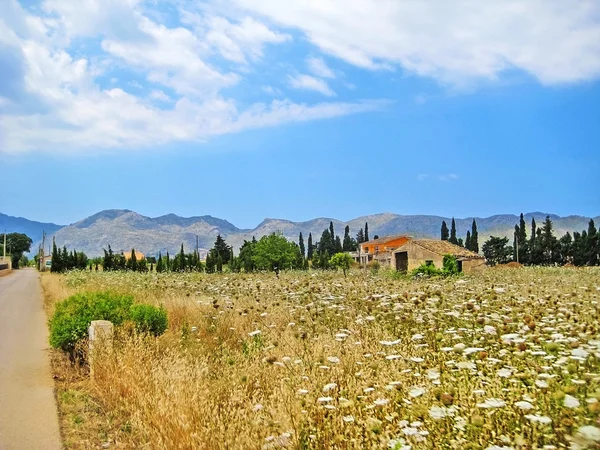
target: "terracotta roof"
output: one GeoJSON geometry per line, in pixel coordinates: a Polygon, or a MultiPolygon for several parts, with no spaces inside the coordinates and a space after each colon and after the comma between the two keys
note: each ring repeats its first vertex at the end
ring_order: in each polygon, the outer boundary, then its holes
{"type": "MultiPolygon", "coordinates": [[[[432,252],[441,255],[451,254],[456,257],[461,258],[484,259],[481,255],[454,244],[447,241],[427,239],[410,240],[406,245],[412,243],[432,252]]],[[[405,247],[403,246],[399,248],[405,247]]]]}
{"type": "Polygon", "coordinates": [[[387,236],[381,237],[377,239],[370,240],[366,242],[361,243],[361,245],[382,244],[384,244],[390,241],[402,238],[405,238],[410,239],[410,236],[404,235],[393,235],[391,236],[387,236]]]}

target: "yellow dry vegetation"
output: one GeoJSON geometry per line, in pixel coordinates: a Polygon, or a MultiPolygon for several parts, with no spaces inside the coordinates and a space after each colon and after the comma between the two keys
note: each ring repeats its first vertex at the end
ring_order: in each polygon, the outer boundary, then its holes
{"type": "Polygon", "coordinates": [[[166,334],[157,339],[138,335],[129,328],[118,330],[113,353],[95,364],[95,381],[90,383],[86,367],[73,366],[58,350],[53,356],[63,433],[68,448],[227,449],[312,448],[479,449],[587,448],[597,444],[600,406],[600,268],[521,268],[489,271],[459,278],[417,280],[354,270],[345,279],[340,272],[281,272],[279,279],[271,274],[156,274],[85,272],[42,276],[50,314],[54,302],[74,292],[105,290],[133,294],[137,301],[166,306],[171,324],[166,334]]]}

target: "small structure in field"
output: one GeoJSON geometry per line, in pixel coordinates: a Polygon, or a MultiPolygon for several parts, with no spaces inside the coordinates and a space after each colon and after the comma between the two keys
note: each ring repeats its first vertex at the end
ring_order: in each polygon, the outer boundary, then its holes
{"type": "Polygon", "coordinates": [[[366,265],[373,261],[378,261],[383,266],[392,266],[392,251],[408,242],[411,238],[405,235],[392,235],[371,240],[360,244],[360,252],[358,252],[358,261],[362,265],[366,265]]]}
{"type": "Polygon", "coordinates": [[[443,257],[448,254],[454,256],[457,260],[459,271],[467,273],[483,270],[487,267],[484,259],[481,255],[454,244],[447,241],[427,239],[412,239],[392,251],[393,257],[392,267],[401,272],[409,272],[424,264],[431,264],[440,269],[443,267],[443,257]]]}
{"type": "MultiPolygon", "coordinates": [[[[139,261],[145,258],[145,255],[141,252],[136,250],[132,250],[136,252],[135,253],[136,261],[139,261]]],[[[126,260],[127,260],[131,259],[132,255],[132,251],[131,250],[129,251],[125,251],[122,253],[126,260]]]]}

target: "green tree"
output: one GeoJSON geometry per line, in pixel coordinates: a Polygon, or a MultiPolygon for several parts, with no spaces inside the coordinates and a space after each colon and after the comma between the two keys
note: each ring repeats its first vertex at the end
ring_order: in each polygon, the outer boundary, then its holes
{"type": "Polygon", "coordinates": [[[186,261],[184,249],[184,245],[182,242],[179,255],[179,271],[184,272],[186,269],[186,261]]]}
{"type": "Polygon", "coordinates": [[[458,245],[458,241],[456,231],[456,227],[455,220],[456,219],[452,218],[450,234],[449,242],[453,244],[458,245]]]}
{"type": "Polygon", "coordinates": [[[221,256],[223,264],[227,264],[231,258],[232,250],[230,246],[228,246],[224,239],[218,234],[213,247],[214,252],[214,256],[221,256]]]}
{"type": "Polygon", "coordinates": [[[131,255],[129,259],[127,261],[127,270],[137,271],[137,258],[135,252],[135,251],[132,247],[131,255]]]}
{"type": "Polygon", "coordinates": [[[312,235],[309,231],[308,243],[307,254],[307,260],[312,260],[313,258],[313,253],[314,249],[312,235]]]}
{"type": "Polygon", "coordinates": [[[478,231],[477,226],[475,219],[473,219],[471,233],[471,239],[470,246],[469,250],[470,250],[476,253],[479,253],[478,235],[478,231]]]}
{"type": "Polygon", "coordinates": [[[551,220],[549,216],[547,216],[542,228],[541,235],[541,241],[539,244],[541,252],[541,263],[547,265],[551,264],[556,262],[556,258],[553,254],[556,252],[557,240],[553,233],[553,225],[551,220]]]}
{"type": "MultiPolygon", "coordinates": [[[[31,251],[32,239],[24,233],[6,233],[6,253],[11,256],[12,266],[14,269],[18,269],[21,258],[23,253],[31,251]]],[[[4,247],[4,233],[0,242],[0,246],[4,247]]]]}
{"type": "Polygon", "coordinates": [[[329,230],[331,237],[332,241],[336,240],[335,239],[335,236],[333,223],[334,222],[330,221],[329,230]]]}
{"type": "Polygon", "coordinates": [[[368,224],[366,221],[364,229],[364,240],[365,242],[369,241],[369,233],[368,228],[368,224]]]}
{"type": "Polygon", "coordinates": [[[512,247],[507,245],[508,241],[508,237],[499,237],[491,236],[483,245],[482,250],[487,263],[488,264],[493,266],[497,264],[504,264],[510,261],[512,257],[512,247]]]}
{"type": "Polygon", "coordinates": [[[157,260],[156,271],[158,273],[162,273],[164,270],[164,265],[162,255],[160,251],[159,250],[159,255],[157,260]]]}
{"type": "Polygon", "coordinates": [[[357,249],[357,243],[355,239],[351,237],[350,232],[350,227],[346,224],[345,231],[342,246],[343,251],[347,252],[356,251],[357,249]]]}
{"type": "MultiPolygon", "coordinates": [[[[523,263],[527,263],[529,262],[526,224],[523,213],[521,212],[518,227],[514,230],[518,232],[517,233],[516,245],[518,246],[518,250],[519,258],[518,262],[523,263]]],[[[517,249],[515,249],[515,254],[517,253],[517,249]]]]}
{"type": "Polygon", "coordinates": [[[537,231],[538,231],[536,223],[535,218],[532,218],[531,227],[531,234],[528,246],[528,262],[533,265],[540,264],[541,260],[541,253],[538,240],[537,239],[538,235],[537,231]]]}
{"type": "Polygon", "coordinates": [[[339,253],[343,251],[343,246],[339,236],[340,235],[336,236],[335,241],[334,251],[335,253],[339,253]]]}
{"type": "Polygon", "coordinates": [[[245,239],[243,244],[240,248],[239,257],[240,267],[246,272],[253,272],[255,269],[255,265],[253,260],[254,252],[255,247],[257,242],[254,236],[251,241],[246,241],[245,239]]]}
{"type": "Polygon", "coordinates": [[[51,272],[56,273],[60,273],[62,270],[61,260],[60,253],[56,244],[55,240],[53,239],[52,255],[51,268],[51,272]]]}
{"type": "Polygon", "coordinates": [[[450,240],[449,239],[449,231],[447,225],[445,221],[442,221],[441,230],[441,240],[446,241],[450,240]]]}
{"type": "Polygon", "coordinates": [[[365,242],[365,238],[364,233],[362,227],[358,232],[356,238],[357,244],[359,245],[364,242],[365,242]]]}
{"type": "Polygon", "coordinates": [[[587,260],[586,264],[590,266],[594,266],[598,265],[600,249],[599,248],[599,236],[593,220],[591,218],[588,224],[587,237],[585,256],[587,260]]]}
{"type": "Polygon", "coordinates": [[[253,260],[256,267],[261,270],[268,270],[277,272],[281,270],[296,268],[296,265],[299,259],[299,248],[295,244],[290,242],[280,233],[274,233],[262,237],[256,244],[254,251],[253,260]]]}
{"type": "Polygon", "coordinates": [[[573,258],[573,240],[571,235],[568,231],[558,240],[559,257],[557,258],[557,262],[562,265],[572,262],[573,258]]]}
{"type": "Polygon", "coordinates": [[[302,233],[303,232],[300,232],[299,237],[299,245],[300,251],[302,258],[305,258],[306,253],[305,252],[305,248],[304,239],[302,233]]]}
{"type": "Polygon", "coordinates": [[[353,261],[352,257],[347,253],[335,253],[331,258],[329,262],[330,266],[338,269],[342,269],[345,278],[346,276],[346,271],[350,268],[353,261]]]}
{"type": "Polygon", "coordinates": [[[318,253],[326,254],[328,259],[331,256],[336,253],[335,250],[335,243],[333,240],[329,230],[325,229],[322,234],[321,238],[317,245],[317,249],[318,253]]]}
{"type": "Polygon", "coordinates": [[[471,235],[470,231],[467,231],[467,233],[465,243],[465,247],[467,250],[471,250],[471,235]]]}

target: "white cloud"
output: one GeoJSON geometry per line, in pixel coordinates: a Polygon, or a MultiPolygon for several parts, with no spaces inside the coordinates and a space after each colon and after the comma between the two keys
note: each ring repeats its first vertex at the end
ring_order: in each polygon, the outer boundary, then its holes
{"type": "Polygon", "coordinates": [[[235,0],[236,4],[268,18],[278,24],[301,30],[311,42],[324,52],[357,66],[373,69],[388,65],[401,67],[410,73],[434,78],[444,83],[460,86],[479,80],[496,80],[503,72],[516,68],[527,72],[544,84],[568,83],[597,78],[600,74],[600,3],[595,0],[583,0],[568,2],[561,0],[510,0],[499,2],[480,2],[471,0],[404,2],[393,0],[323,0],[318,2],[302,0],[235,0]]]}
{"type": "Polygon", "coordinates": [[[321,58],[309,57],[307,60],[307,64],[310,71],[315,75],[324,78],[335,78],[335,74],[326,64],[321,58]]]}
{"type": "Polygon", "coordinates": [[[441,181],[448,182],[457,180],[459,178],[457,174],[451,173],[447,174],[443,174],[438,176],[438,179],[441,181]]]}
{"type": "Polygon", "coordinates": [[[315,91],[327,96],[335,96],[335,92],[329,88],[327,84],[324,80],[313,77],[309,75],[301,74],[293,76],[289,76],[288,80],[291,87],[296,89],[309,90],[315,91]]]}
{"type": "Polygon", "coordinates": [[[162,101],[166,102],[171,101],[171,98],[161,90],[153,90],[150,94],[150,98],[155,100],[162,101]]]}

